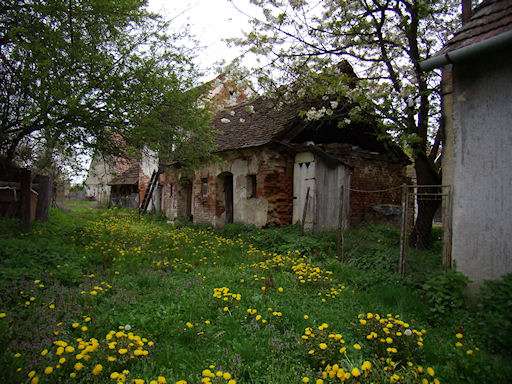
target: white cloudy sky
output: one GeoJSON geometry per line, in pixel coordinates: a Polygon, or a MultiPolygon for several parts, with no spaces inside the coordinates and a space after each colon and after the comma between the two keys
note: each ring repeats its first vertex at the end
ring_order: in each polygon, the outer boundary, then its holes
{"type": "Polygon", "coordinates": [[[149,0],[149,9],[160,14],[172,22],[172,26],[177,29],[190,24],[191,33],[200,41],[201,49],[196,62],[213,77],[214,73],[215,62],[223,60],[230,61],[240,53],[236,48],[228,48],[222,39],[232,37],[240,37],[242,29],[249,30],[248,17],[238,11],[237,8],[248,14],[254,14],[258,10],[246,0],[149,0]]]}

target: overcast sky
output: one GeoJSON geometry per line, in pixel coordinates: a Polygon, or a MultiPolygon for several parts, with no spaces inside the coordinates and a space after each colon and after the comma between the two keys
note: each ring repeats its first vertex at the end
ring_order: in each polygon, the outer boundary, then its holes
{"type": "Polygon", "coordinates": [[[228,48],[222,39],[232,37],[242,37],[242,29],[249,30],[248,17],[236,10],[236,7],[249,14],[256,11],[255,7],[250,4],[248,0],[149,0],[149,10],[159,13],[168,20],[172,20],[172,26],[176,29],[189,25],[192,33],[200,42],[202,48],[199,52],[197,63],[210,78],[214,76],[215,63],[224,59],[228,63],[241,52],[236,48],[228,48]]]}

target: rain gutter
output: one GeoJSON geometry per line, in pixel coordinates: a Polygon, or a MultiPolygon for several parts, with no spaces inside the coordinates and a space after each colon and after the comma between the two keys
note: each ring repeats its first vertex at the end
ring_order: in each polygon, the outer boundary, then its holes
{"type": "Polygon", "coordinates": [[[501,33],[501,34],[471,45],[463,47],[423,61],[420,64],[420,68],[424,71],[429,71],[435,68],[438,68],[450,64],[465,61],[485,52],[506,47],[508,45],[512,45],[512,30],[502,33],[501,33]]]}

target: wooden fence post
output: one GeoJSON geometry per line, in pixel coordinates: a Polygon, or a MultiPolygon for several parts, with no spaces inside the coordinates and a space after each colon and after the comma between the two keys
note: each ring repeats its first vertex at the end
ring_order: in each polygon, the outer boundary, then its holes
{"type": "Polygon", "coordinates": [[[450,186],[446,187],[447,191],[445,195],[444,208],[442,220],[443,224],[443,261],[444,271],[446,272],[447,270],[452,268],[452,232],[451,228],[452,224],[451,191],[450,186]]]}
{"type": "Polygon", "coordinates": [[[344,190],[344,186],[342,185],[340,189],[339,213],[338,222],[337,244],[337,259],[343,261],[342,242],[343,231],[342,225],[343,227],[343,212],[344,190]]]}
{"type": "Polygon", "coordinates": [[[402,190],[402,215],[401,226],[400,249],[399,270],[399,274],[402,278],[405,274],[405,263],[408,247],[407,225],[408,219],[408,190],[406,185],[403,185],[402,190]]]}
{"type": "Polygon", "coordinates": [[[307,211],[308,202],[309,198],[310,191],[310,187],[308,187],[307,190],[305,202],[303,211],[301,227],[301,236],[303,236],[305,232],[305,223],[307,211]]]}
{"type": "Polygon", "coordinates": [[[26,233],[30,231],[31,211],[31,171],[27,169],[22,169],[20,173],[20,223],[21,231],[26,233]]]}
{"type": "Polygon", "coordinates": [[[49,213],[52,201],[52,194],[53,188],[51,179],[47,176],[39,176],[39,192],[36,210],[36,219],[42,221],[48,221],[49,213]]]}

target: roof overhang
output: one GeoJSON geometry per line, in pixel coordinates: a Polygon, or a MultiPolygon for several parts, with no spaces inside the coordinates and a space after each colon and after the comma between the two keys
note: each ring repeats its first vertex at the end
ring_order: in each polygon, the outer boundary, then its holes
{"type": "Polygon", "coordinates": [[[507,47],[507,46],[512,47],[512,30],[501,33],[501,34],[476,43],[435,56],[420,63],[420,66],[423,71],[429,71],[449,64],[467,61],[472,59],[477,56],[490,51],[497,50],[507,47]]]}

